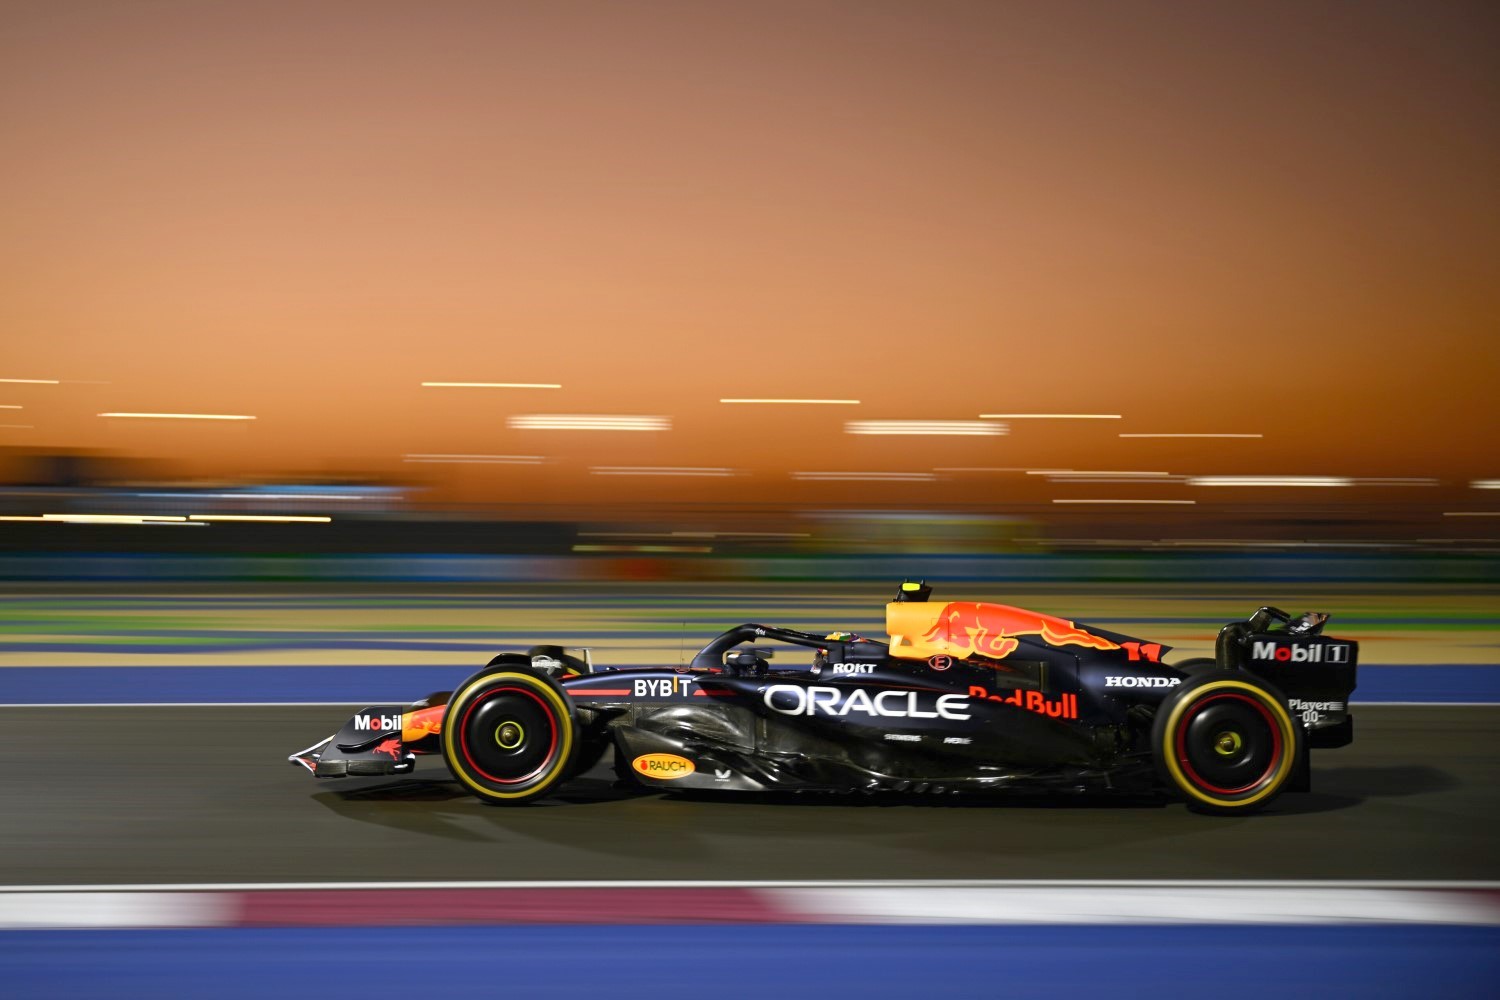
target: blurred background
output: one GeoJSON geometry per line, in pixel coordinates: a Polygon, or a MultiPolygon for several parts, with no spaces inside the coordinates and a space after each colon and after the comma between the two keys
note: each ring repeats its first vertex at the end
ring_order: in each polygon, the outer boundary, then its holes
{"type": "Polygon", "coordinates": [[[0,473],[6,570],[14,553],[344,551],[687,555],[1316,549],[1494,555],[1500,533],[1496,317],[1499,313],[1495,12],[1486,4],[1063,5],[941,4],[5,3],[0,27],[0,125],[14,154],[0,162],[0,473]]]}
{"type": "MultiPolygon", "coordinates": [[[[1500,779],[1488,749],[1500,688],[1500,63],[1500,14],[1492,3],[883,2],[741,3],[0,0],[0,670],[0,712],[12,757],[1,814],[0,926],[111,925],[105,903],[75,897],[32,918],[11,889],[437,878],[451,879],[1338,879],[1465,881],[1500,878],[1491,840],[1500,779]],[[594,647],[601,664],[674,663],[722,627],[744,621],[880,631],[881,605],[904,577],[931,579],[941,597],[1003,600],[1207,653],[1217,627],[1265,602],[1335,612],[1332,632],[1362,642],[1360,691],[1362,732],[1302,803],[1242,826],[1159,809],[788,808],[623,797],[596,774],[561,809],[487,810],[438,781],[407,793],[329,791],[279,763],[353,705],[403,702],[454,683],[495,652],[550,640],[594,647]]],[[[1265,986],[1347,985],[1356,992],[1482,989],[1499,972],[1491,927],[1476,937],[1276,939],[1265,986]]],[[[128,956],[78,966],[73,995],[180,990],[195,939],[143,938],[134,980],[111,980],[128,956]]],[[[246,944],[222,944],[233,989],[204,966],[203,991],[288,994],[330,972],[315,944],[289,935],[285,983],[256,978],[246,944]]],[[[0,936],[0,969],[39,996],[58,989],[78,942],[0,936]]],[[[1066,986],[1041,939],[969,935],[922,943],[1029,965],[1021,986],[1066,986]]],[[[719,988],[737,942],[705,940],[696,981],[719,988]]],[[[836,972],[783,939],[767,944],[819,984],[836,972]]],[[[862,982],[872,997],[936,988],[917,974],[862,982]]],[[[264,925],[363,923],[280,909],[264,925]]],[[[572,961],[545,946],[507,939],[530,962],[572,961]]],[[[462,921],[460,903],[436,901],[417,922],[462,921]]],[[[961,996],[986,987],[973,974],[942,980],[961,996]]],[[[874,946],[850,931],[837,945],[846,959],[874,946]]],[[[1115,955],[1160,955],[1144,932],[1115,955]]]]}

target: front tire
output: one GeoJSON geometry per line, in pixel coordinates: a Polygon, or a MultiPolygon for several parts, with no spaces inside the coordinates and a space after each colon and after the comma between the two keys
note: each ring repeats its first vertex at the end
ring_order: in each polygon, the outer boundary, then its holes
{"type": "Polygon", "coordinates": [[[1160,774],[1170,788],[1182,796],[1193,810],[1222,814],[1244,814],[1264,808],[1287,786],[1303,756],[1301,728],[1293,719],[1281,694],[1258,678],[1238,672],[1217,670],[1190,677],[1162,702],[1153,725],[1152,744],[1160,774]]]}
{"type": "Polygon", "coordinates": [[[551,792],[569,776],[579,741],[571,704],[559,684],[527,667],[506,665],[487,669],[467,679],[451,697],[442,727],[442,751],[445,762],[458,781],[481,799],[510,805],[532,800],[551,792]]]}

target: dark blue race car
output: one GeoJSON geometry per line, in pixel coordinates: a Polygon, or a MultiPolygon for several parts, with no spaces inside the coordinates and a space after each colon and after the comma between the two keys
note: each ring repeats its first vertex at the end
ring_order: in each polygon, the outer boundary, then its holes
{"type": "Polygon", "coordinates": [[[999,791],[1167,793],[1204,812],[1243,813],[1264,807],[1282,792],[1310,789],[1309,749],[1346,746],[1353,738],[1348,699],[1356,684],[1357,643],[1322,635],[1327,614],[1290,615],[1267,606],[1219,631],[1215,658],[1167,663],[1168,646],[1005,605],[973,602],[932,603],[927,585],[906,583],[886,609],[886,635],[877,639],[840,631],[817,634],[751,623],[726,630],[680,667],[603,669],[559,646],[539,646],[524,654],[502,654],[456,688],[405,706],[374,706],[356,714],[338,733],[288,758],[321,778],[409,773],[418,754],[441,754],[457,780],[486,802],[510,804],[536,800],[592,766],[612,747],[621,779],[656,788],[734,792],[809,791],[988,792],[999,791]]]}

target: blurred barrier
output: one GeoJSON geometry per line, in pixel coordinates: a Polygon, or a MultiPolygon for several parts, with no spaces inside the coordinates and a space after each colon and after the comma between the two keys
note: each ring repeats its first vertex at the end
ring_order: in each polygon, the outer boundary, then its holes
{"type": "Polygon", "coordinates": [[[1250,553],[1175,553],[949,555],[681,556],[380,554],[362,555],[193,555],[130,553],[0,553],[0,582],[141,581],[464,583],[659,581],[813,581],[837,583],[923,578],[942,581],[1212,583],[1216,582],[1301,581],[1312,583],[1403,583],[1492,584],[1500,580],[1500,556],[1364,554],[1341,552],[1250,553]]]}

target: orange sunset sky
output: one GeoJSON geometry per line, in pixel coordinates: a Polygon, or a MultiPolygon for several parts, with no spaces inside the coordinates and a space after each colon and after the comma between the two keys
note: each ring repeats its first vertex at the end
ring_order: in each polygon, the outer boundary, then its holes
{"type": "Polygon", "coordinates": [[[1023,473],[1026,468],[1437,479],[1436,487],[1350,486],[1369,502],[1496,510],[1500,496],[1469,484],[1500,478],[1500,193],[1500,8],[1488,3],[758,3],[6,2],[0,9],[0,371],[1,391],[0,449],[100,450],[156,460],[177,476],[414,476],[468,502],[673,497],[806,503],[1044,502],[1061,497],[1202,497],[1190,483],[1073,485],[1023,473]],[[868,436],[845,433],[853,420],[977,420],[981,413],[1118,413],[1119,420],[1010,420],[996,436],[868,436]],[[509,418],[530,413],[667,416],[669,431],[516,430],[509,418]],[[537,456],[540,465],[411,464],[408,455],[537,456]],[[601,466],[727,469],[725,477],[599,476],[601,466]],[[255,415],[253,422],[172,421],[98,417],[116,411],[255,415]],[[804,480],[805,471],[930,473],[918,482],[804,480]],[[548,383],[561,389],[424,389],[422,381],[548,383]],[[724,397],[859,399],[858,405],[735,405],[724,397]],[[1121,438],[1151,432],[1263,434],[1234,440],[1121,438]]]}

